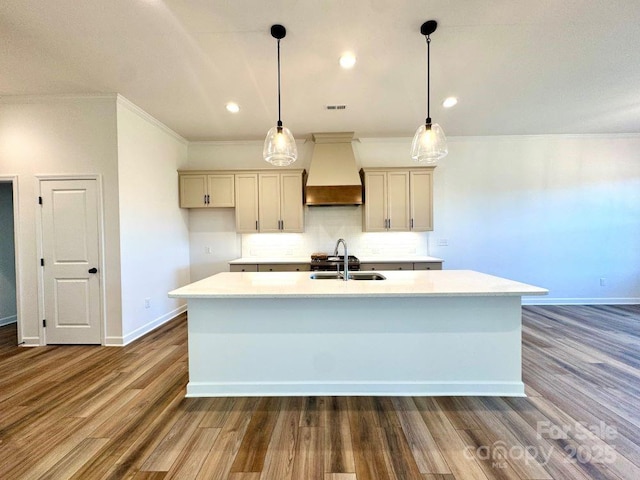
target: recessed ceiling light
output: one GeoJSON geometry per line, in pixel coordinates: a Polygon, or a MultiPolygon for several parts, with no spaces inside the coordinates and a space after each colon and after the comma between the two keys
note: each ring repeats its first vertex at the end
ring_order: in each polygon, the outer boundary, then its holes
{"type": "Polygon", "coordinates": [[[231,113],[238,113],[240,109],[239,105],[233,102],[230,102],[226,104],[226,109],[231,113]]]}
{"type": "Polygon", "coordinates": [[[449,97],[445,99],[442,104],[444,108],[450,108],[454,106],[458,103],[458,101],[456,97],[449,97]]]}
{"type": "Polygon", "coordinates": [[[356,61],[355,55],[349,52],[343,54],[340,58],[339,63],[340,61],[340,66],[345,69],[349,69],[353,67],[355,65],[356,61]]]}

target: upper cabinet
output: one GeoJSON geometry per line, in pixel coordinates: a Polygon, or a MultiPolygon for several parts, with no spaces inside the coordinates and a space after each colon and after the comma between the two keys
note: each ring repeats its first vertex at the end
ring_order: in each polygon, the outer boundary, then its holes
{"type": "Polygon", "coordinates": [[[410,216],[411,214],[410,226],[412,231],[429,231],[433,230],[433,168],[421,170],[410,170],[410,216]]]}
{"type": "Polygon", "coordinates": [[[237,173],[235,180],[235,185],[236,207],[235,211],[236,225],[236,231],[240,233],[254,233],[258,231],[258,173],[237,173]]]}
{"type": "Polygon", "coordinates": [[[277,172],[249,172],[236,174],[236,231],[240,233],[297,232],[304,232],[303,182],[304,170],[289,170],[277,172]]]}
{"type": "Polygon", "coordinates": [[[191,173],[179,173],[179,185],[180,207],[183,208],[235,207],[235,182],[233,173],[219,173],[214,174],[189,172],[191,173]]]}
{"type": "Polygon", "coordinates": [[[362,169],[365,188],[365,198],[363,214],[363,231],[375,232],[386,231],[428,231],[433,229],[432,214],[432,201],[433,167],[401,169],[362,169]]]}

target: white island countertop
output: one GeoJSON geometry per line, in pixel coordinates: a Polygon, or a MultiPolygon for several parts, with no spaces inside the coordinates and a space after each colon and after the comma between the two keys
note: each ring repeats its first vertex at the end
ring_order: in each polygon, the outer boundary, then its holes
{"type": "Polygon", "coordinates": [[[548,293],[546,289],[470,270],[433,270],[429,271],[378,271],[385,276],[387,280],[353,280],[345,281],[336,279],[326,280],[311,279],[311,272],[228,272],[220,273],[169,292],[169,296],[175,298],[269,298],[354,297],[427,297],[476,296],[515,296],[544,295],[548,293]]]}

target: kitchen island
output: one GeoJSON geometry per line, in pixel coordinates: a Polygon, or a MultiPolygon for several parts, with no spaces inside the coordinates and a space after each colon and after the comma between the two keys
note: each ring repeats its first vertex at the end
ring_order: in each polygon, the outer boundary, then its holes
{"type": "Polygon", "coordinates": [[[170,292],[169,297],[188,299],[189,382],[187,388],[187,397],[279,395],[469,395],[524,396],[524,387],[521,377],[521,296],[548,294],[545,289],[502,278],[466,270],[437,271],[382,271],[387,280],[313,280],[309,272],[221,273],[170,292]]]}

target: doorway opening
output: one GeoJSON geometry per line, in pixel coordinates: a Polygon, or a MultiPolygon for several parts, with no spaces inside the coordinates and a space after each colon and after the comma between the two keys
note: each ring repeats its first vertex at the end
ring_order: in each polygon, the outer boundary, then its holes
{"type": "Polygon", "coordinates": [[[14,331],[16,344],[19,342],[18,323],[18,313],[16,253],[16,206],[14,178],[0,177],[0,327],[4,333],[14,331]]]}

